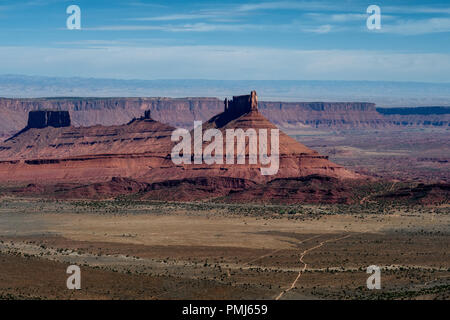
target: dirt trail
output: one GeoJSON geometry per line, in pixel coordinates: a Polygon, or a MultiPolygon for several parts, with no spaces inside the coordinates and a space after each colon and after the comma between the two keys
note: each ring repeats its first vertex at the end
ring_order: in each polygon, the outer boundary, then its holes
{"type": "MultiPolygon", "coordinates": [[[[283,249],[278,249],[266,254],[262,255],[247,262],[247,264],[250,264],[254,262],[269,256],[274,254],[280,251],[285,250],[283,249]]],[[[299,244],[303,243],[310,240],[314,239],[321,236],[322,235],[316,235],[311,237],[300,241],[299,244]]]]}
{"type": "Polygon", "coordinates": [[[326,243],[329,242],[338,241],[347,238],[351,236],[352,235],[348,234],[339,238],[329,239],[321,242],[317,245],[303,251],[299,259],[300,263],[304,265],[303,269],[299,272],[297,276],[288,289],[282,291],[275,299],[275,300],[279,300],[282,296],[291,290],[295,287],[299,279],[306,269],[307,268],[307,264],[303,261],[303,259],[308,252],[312,251],[321,247],[326,243]]]}

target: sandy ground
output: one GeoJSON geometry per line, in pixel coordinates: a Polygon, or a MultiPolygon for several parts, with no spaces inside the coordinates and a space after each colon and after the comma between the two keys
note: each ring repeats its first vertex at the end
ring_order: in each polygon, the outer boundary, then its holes
{"type": "Polygon", "coordinates": [[[271,214],[256,217],[183,207],[143,205],[138,208],[131,206],[117,209],[112,214],[109,207],[79,207],[67,202],[42,202],[34,200],[9,200],[0,207],[0,264],[3,271],[0,276],[0,298],[77,298],[100,299],[107,298],[128,299],[132,298],[155,299],[169,298],[213,299],[232,298],[291,299],[314,298],[341,299],[386,299],[435,298],[448,299],[450,295],[449,215],[435,208],[400,210],[381,215],[366,214],[350,215],[278,216],[271,214]],[[65,269],[70,263],[82,266],[85,288],[74,294],[64,288],[66,276],[65,269]],[[383,269],[383,289],[372,291],[366,288],[366,268],[374,263],[383,269]],[[26,271],[34,265],[47,271],[36,277],[26,271]],[[57,290],[44,289],[43,283],[55,283],[57,290]],[[149,285],[145,288],[138,284],[139,279],[149,285]]]}

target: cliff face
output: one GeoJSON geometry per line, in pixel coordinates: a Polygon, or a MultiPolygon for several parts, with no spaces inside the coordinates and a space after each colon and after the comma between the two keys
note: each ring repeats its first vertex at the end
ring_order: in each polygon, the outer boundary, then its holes
{"type": "Polygon", "coordinates": [[[31,99],[8,99],[0,98],[0,140],[11,136],[26,126],[29,112],[35,110],[64,110],[69,111],[72,125],[77,126],[90,126],[99,124],[107,126],[125,124],[135,118],[140,118],[145,110],[150,110],[153,119],[178,127],[188,127],[193,125],[194,120],[206,120],[223,110],[223,101],[215,98],[191,98],[181,99],[159,98],[53,98],[31,99]]]}
{"type": "Polygon", "coordinates": [[[234,96],[232,100],[225,99],[224,104],[224,111],[219,119],[224,123],[230,121],[252,111],[258,111],[258,100],[257,96],[256,91],[252,91],[250,95],[234,96]]]}
{"type": "MultiPolygon", "coordinates": [[[[29,111],[48,109],[69,111],[72,125],[78,126],[105,125],[118,125],[127,123],[134,118],[140,117],[145,110],[150,110],[152,118],[175,127],[181,127],[192,128],[194,120],[205,121],[224,110],[224,101],[214,98],[182,98],[178,99],[162,98],[64,98],[20,99],[0,99],[0,140],[9,137],[25,127],[29,111]]],[[[259,101],[259,110],[267,118],[281,128],[299,127],[304,126],[334,130],[345,129],[372,128],[396,128],[404,126],[433,126],[448,127],[450,123],[450,113],[438,114],[416,114],[412,115],[392,114],[383,114],[377,111],[374,104],[355,102],[346,103],[318,102],[269,102],[259,101]]],[[[228,102],[228,107],[232,108],[233,100],[228,102]]],[[[236,105],[241,103],[238,98],[236,105]]]]}
{"type": "Polygon", "coordinates": [[[377,108],[377,112],[381,113],[387,121],[394,124],[398,126],[422,126],[445,127],[449,126],[450,111],[450,107],[435,107],[432,106],[428,107],[406,108],[377,108]]]}
{"type": "Polygon", "coordinates": [[[292,103],[282,102],[262,102],[260,105],[260,110],[266,117],[279,126],[287,128],[298,125],[316,128],[345,129],[374,128],[389,126],[390,124],[386,122],[383,116],[377,112],[373,103],[351,102],[340,102],[336,103],[326,102],[296,102],[292,103]]]}
{"type": "Polygon", "coordinates": [[[235,118],[249,112],[258,110],[258,100],[257,96],[256,91],[252,91],[250,95],[234,96],[232,100],[225,99],[225,105],[224,112],[233,115],[235,118]]]}
{"type": "Polygon", "coordinates": [[[68,111],[31,111],[29,114],[27,128],[38,128],[53,127],[57,128],[58,127],[68,127],[71,125],[70,116],[68,111]]]}

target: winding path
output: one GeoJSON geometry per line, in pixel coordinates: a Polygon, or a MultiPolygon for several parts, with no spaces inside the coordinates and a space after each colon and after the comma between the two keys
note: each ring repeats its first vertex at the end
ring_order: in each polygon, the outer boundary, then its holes
{"type": "Polygon", "coordinates": [[[303,259],[308,252],[312,251],[321,247],[326,243],[328,242],[332,242],[341,240],[347,238],[351,236],[352,235],[348,234],[339,238],[329,239],[321,242],[317,245],[303,251],[299,259],[299,260],[304,266],[302,270],[300,271],[295,279],[291,284],[289,288],[282,291],[275,299],[275,300],[279,300],[282,296],[294,288],[295,288],[296,285],[301,276],[307,268],[307,264],[303,261],[303,259]]]}

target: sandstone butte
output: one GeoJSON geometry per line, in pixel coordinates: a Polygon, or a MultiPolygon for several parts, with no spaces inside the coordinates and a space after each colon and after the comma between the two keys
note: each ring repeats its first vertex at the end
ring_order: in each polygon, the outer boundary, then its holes
{"type": "MultiPolygon", "coordinates": [[[[171,135],[175,128],[152,119],[148,110],[143,117],[133,119],[126,125],[78,127],[71,126],[67,111],[30,111],[28,125],[18,133],[0,144],[0,182],[13,185],[29,183],[44,185],[63,183],[73,183],[94,185],[90,188],[115,190],[119,193],[127,190],[138,191],[146,190],[152,199],[161,197],[161,189],[176,187],[185,184],[203,187],[197,198],[202,198],[204,192],[224,194],[231,190],[240,190],[277,180],[276,186],[280,184],[280,179],[296,179],[308,176],[327,177],[337,180],[346,179],[358,179],[362,177],[334,163],[280,131],[279,143],[280,161],[278,174],[271,176],[263,176],[260,172],[261,164],[253,165],[247,164],[189,164],[175,165],[171,159],[171,151],[176,142],[171,142],[171,135]]],[[[231,101],[225,100],[225,110],[204,123],[202,129],[215,128],[223,132],[227,129],[269,129],[278,128],[259,113],[256,91],[250,95],[234,97],[231,101]]],[[[73,193],[84,196],[82,189],[73,193]]],[[[248,157],[248,141],[246,141],[246,151],[248,157]]],[[[191,198],[195,196],[195,191],[191,190],[191,198]]]]}

